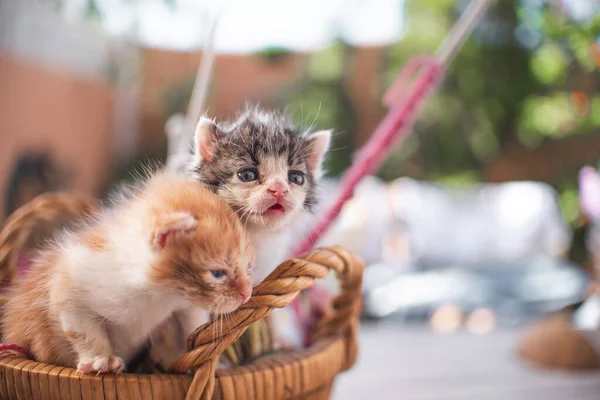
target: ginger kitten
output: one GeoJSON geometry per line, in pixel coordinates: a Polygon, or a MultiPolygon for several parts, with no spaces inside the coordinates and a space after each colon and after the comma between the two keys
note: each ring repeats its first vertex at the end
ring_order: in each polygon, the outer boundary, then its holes
{"type": "Polygon", "coordinates": [[[52,246],[40,253],[28,274],[17,285],[6,307],[2,322],[5,342],[18,344],[28,349],[37,361],[78,368],[83,373],[121,372],[124,367],[146,342],[152,331],[174,313],[190,311],[196,315],[231,312],[249,299],[252,292],[250,270],[253,260],[253,250],[250,239],[242,223],[225,202],[198,183],[187,178],[170,176],[160,173],[149,179],[130,199],[122,199],[113,209],[103,211],[91,222],[77,230],[66,233],[52,246]]]}

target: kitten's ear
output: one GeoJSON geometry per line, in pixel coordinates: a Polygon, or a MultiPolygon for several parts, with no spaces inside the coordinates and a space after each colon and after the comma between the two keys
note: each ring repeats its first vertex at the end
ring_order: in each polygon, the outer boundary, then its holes
{"type": "Polygon", "coordinates": [[[198,162],[203,161],[212,162],[216,143],[218,139],[218,128],[215,122],[205,117],[201,117],[196,127],[194,137],[195,153],[195,157],[198,162]]]}
{"type": "Polygon", "coordinates": [[[322,175],[322,165],[324,157],[329,148],[330,145],[332,130],[323,130],[314,133],[307,137],[306,139],[308,143],[308,149],[307,168],[318,180],[322,175]]]}
{"type": "Polygon", "coordinates": [[[151,238],[152,246],[156,249],[164,249],[172,237],[178,234],[187,232],[196,228],[197,224],[197,220],[190,214],[186,212],[175,212],[169,214],[163,215],[158,218],[151,238]]]}
{"type": "Polygon", "coordinates": [[[580,205],[583,213],[590,219],[600,219],[600,177],[597,171],[593,168],[589,166],[585,166],[580,170],[579,177],[579,185],[580,205]]]}

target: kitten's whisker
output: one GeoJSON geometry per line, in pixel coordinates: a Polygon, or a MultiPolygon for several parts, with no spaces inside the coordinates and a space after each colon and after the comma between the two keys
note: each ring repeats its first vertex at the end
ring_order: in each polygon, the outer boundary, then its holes
{"type": "MultiPolygon", "coordinates": [[[[319,226],[313,226],[311,229],[311,233],[316,233],[318,237],[322,237],[322,231],[317,227],[319,226]]],[[[316,242],[315,245],[317,244],[316,242]]]]}
{"type": "Polygon", "coordinates": [[[301,109],[301,120],[300,129],[302,132],[304,124],[303,109],[303,104],[301,99],[301,105],[300,103],[301,109]]]}
{"type": "Polygon", "coordinates": [[[221,317],[220,310],[220,306],[216,305],[214,307],[214,322],[213,320],[214,336],[216,338],[220,337],[219,326],[220,319],[221,317]]]}
{"type": "Polygon", "coordinates": [[[309,127],[305,132],[303,135],[303,137],[310,132],[314,125],[314,124],[318,118],[320,114],[321,108],[321,102],[319,102],[319,105],[316,116],[315,117],[313,120],[313,121],[309,127]]]}
{"type": "Polygon", "coordinates": [[[245,221],[246,217],[246,214],[249,212],[248,207],[249,206],[244,206],[238,209],[237,213],[242,221],[245,221]]]}
{"type": "Polygon", "coordinates": [[[231,212],[229,215],[231,217],[238,216],[239,218],[238,212],[234,209],[232,207],[231,212]]]}
{"type": "Polygon", "coordinates": [[[341,150],[348,148],[348,146],[343,146],[341,147],[340,147],[328,150],[328,153],[341,150]]]}
{"type": "Polygon", "coordinates": [[[221,313],[219,313],[218,324],[219,330],[218,328],[217,336],[215,337],[221,338],[223,333],[223,326],[222,324],[223,318],[221,313]]]}
{"type": "Polygon", "coordinates": [[[240,218],[243,222],[244,221],[251,215],[254,214],[258,215],[251,209],[250,205],[244,205],[244,206],[240,208],[240,218]]]}

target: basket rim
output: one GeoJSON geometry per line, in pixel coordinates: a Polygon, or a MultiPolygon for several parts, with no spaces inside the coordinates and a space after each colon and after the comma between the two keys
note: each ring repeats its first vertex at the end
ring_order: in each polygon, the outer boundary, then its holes
{"type": "MultiPolygon", "coordinates": [[[[269,364],[276,363],[280,366],[286,366],[315,355],[319,354],[338,342],[347,340],[343,335],[338,335],[340,336],[324,338],[316,342],[305,348],[283,352],[278,352],[255,361],[249,364],[240,365],[236,365],[229,368],[218,368],[216,371],[216,377],[240,375],[262,369],[270,369],[269,364]]],[[[71,373],[75,379],[79,379],[83,377],[96,378],[101,379],[108,376],[116,378],[129,379],[133,377],[185,377],[189,377],[191,381],[192,376],[185,373],[173,373],[141,374],[124,372],[119,374],[103,374],[97,375],[80,373],[74,368],[40,362],[25,357],[12,350],[0,350],[0,368],[4,368],[17,369],[17,365],[27,362],[26,365],[35,364],[31,369],[44,369],[49,367],[62,369],[66,373],[71,373]]],[[[342,358],[346,356],[343,354],[336,354],[337,357],[342,358]]]]}
{"type": "MultiPolygon", "coordinates": [[[[169,381],[170,390],[157,398],[179,398],[178,394],[186,393],[192,384],[193,375],[182,373],[148,374],[123,373],[118,375],[110,374],[94,375],[78,373],[76,369],[38,362],[27,358],[11,350],[0,351],[0,392],[16,394],[46,385],[51,381],[55,381],[55,389],[60,394],[64,390],[59,385],[64,385],[79,392],[85,387],[102,387],[105,392],[108,387],[120,388],[117,392],[132,386],[137,387],[142,383],[150,388],[163,387],[169,381]]],[[[215,375],[214,398],[221,398],[226,387],[233,381],[241,379],[261,379],[255,377],[267,374],[274,377],[278,375],[299,383],[292,388],[302,395],[332,384],[336,376],[345,370],[346,355],[344,350],[348,345],[349,336],[341,334],[323,339],[306,348],[288,352],[279,353],[246,365],[218,369],[215,375]],[[306,369],[302,370],[302,365],[306,366],[324,362],[328,364],[327,373],[321,369],[317,371],[306,369]],[[296,373],[291,372],[295,369],[296,373]]],[[[32,392],[33,398],[42,398],[35,396],[32,392]]]]}

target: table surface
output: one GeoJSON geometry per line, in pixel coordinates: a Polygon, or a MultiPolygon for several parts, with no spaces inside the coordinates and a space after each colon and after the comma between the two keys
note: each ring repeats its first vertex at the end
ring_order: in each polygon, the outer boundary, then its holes
{"type": "Polygon", "coordinates": [[[444,335],[434,334],[425,327],[407,326],[393,322],[362,324],[360,335],[360,356],[354,368],[337,377],[333,400],[369,399],[374,400],[444,400],[448,399],[499,400],[521,400],[538,398],[546,400],[600,400],[600,373],[572,373],[537,370],[520,362],[515,353],[515,348],[525,329],[501,330],[480,336],[466,332],[444,335]]]}

